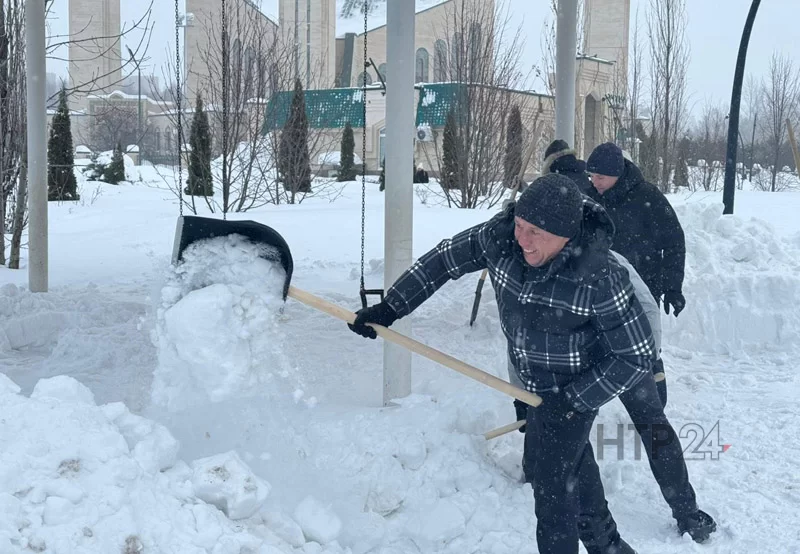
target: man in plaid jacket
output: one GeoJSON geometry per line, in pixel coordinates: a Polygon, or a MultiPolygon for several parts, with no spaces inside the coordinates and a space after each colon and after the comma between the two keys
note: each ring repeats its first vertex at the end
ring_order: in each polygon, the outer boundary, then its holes
{"type": "Polygon", "coordinates": [[[383,302],[360,311],[350,329],[364,337],[377,337],[369,322],[385,326],[409,314],[448,281],[487,267],[497,300],[501,324],[517,376],[527,389],[543,398],[541,406],[527,409],[525,456],[536,461],[525,470],[534,490],[538,549],[541,554],[578,554],[578,515],[605,521],[609,541],[601,546],[593,545],[590,554],[636,554],[621,538],[608,508],[589,436],[598,409],[651,374],[657,354],[651,329],[626,272],[608,250],[615,229],[603,208],[582,195],[575,184],[564,176],[552,174],[539,178],[524,191],[517,201],[486,223],[465,230],[426,253],[393,284],[383,302]]]}

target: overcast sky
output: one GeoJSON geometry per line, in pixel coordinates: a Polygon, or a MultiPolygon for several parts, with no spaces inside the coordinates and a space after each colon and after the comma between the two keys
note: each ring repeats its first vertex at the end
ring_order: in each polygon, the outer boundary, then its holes
{"type": "MultiPolygon", "coordinates": [[[[696,109],[708,98],[729,103],[734,70],[742,29],[752,0],[689,0],[687,4],[689,22],[687,32],[691,45],[691,63],[689,73],[689,85],[690,101],[696,109]]],[[[765,0],[761,5],[750,42],[746,71],[759,75],[763,74],[774,51],[785,53],[800,62],[800,46],[797,42],[797,28],[800,23],[800,0],[765,0]]],[[[538,64],[541,58],[541,33],[543,20],[548,14],[550,0],[505,0],[513,12],[515,21],[522,23],[527,38],[523,61],[527,67],[538,64]]],[[[154,5],[154,31],[148,54],[156,68],[151,72],[161,77],[163,64],[174,59],[174,2],[167,0],[155,0],[154,5]]],[[[121,0],[122,19],[130,25],[150,3],[145,0],[121,0]]],[[[67,29],[67,0],[55,0],[51,25],[52,31],[65,33],[67,29]]],[[[643,17],[651,0],[632,0],[632,29],[639,6],[642,33],[647,33],[643,17]]],[[[50,63],[48,69],[66,75],[66,66],[62,63],[50,63]]],[[[277,0],[263,0],[267,4],[277,0]]]]}

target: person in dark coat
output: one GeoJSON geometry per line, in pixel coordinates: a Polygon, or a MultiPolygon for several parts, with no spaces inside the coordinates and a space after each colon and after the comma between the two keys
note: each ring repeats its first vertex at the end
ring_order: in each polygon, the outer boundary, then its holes
{"type": "Polygon", "coordinates": [[[576,154],[565,141],[558,139],[552,142],[545,151],[545,156],[542,168],[542,174],[553,173],[563,175],[573,180],[583,194],[587,194],[592,185],[586,170],[586,163],[582,160],[578,159],[576,154]]]}
{"type": "MultiPolygon", "coordinates": [[[[657,302],[662,302],[666,313],[670,314],[670,307],[676,318],[685,306],[685,300],[681,291],[684,276],[685,248],[684,234],[678,218],[665,196],[653,185],[645,181],[639,168],[631,161],[625,158],[621,149],[613,143],[605,143],[595,148],[586,163],[593,185],[588,195],[592,200],[603,206],[616,227],[612,249],[626,258],[640,275],[657,302]]],[[[697,507],[695,492],[690,483],[682,448],[678,441],[659,442],[658,431],[674,438],[675,432],[663,411],[667,401],[666,380],[658,384],[658,398],[653,397],[648,391],[635,389],[619,395],[639,434],[649,459],[651,469],[665,499],[671,508],[681,534],[688,532],[696,542],[704,542],[716,529],[716,524],[711,516],[697,507]]],[[[663,361],[660,356],[653,365],[654,373],[664,373],[663,361]]]]}
{"type": "Polygon", "coordinates": [[[525,468],[534,491],[538,549],[541,554],[578,554],[579,540],[592,530],[579,529],[579,516],[602,523],[603,543],[591,544],[590,554],[636,554],[621,538],[607,505],[599,471],[589,439],[598,408],[642,381],[657,399],[652,367],[657,355],[652,330],[627,274],[609,249],[614,230],[605,210],[582,194],[569,178],[551,173],[537,179],[511,204],[489,221],[466,230],[443,242],[424,255],[397,279],[382,302],[359,311],[350,329],[370,339],[377,336],[370,324],[389,326],[397,319],[408,315],[448,281],[487,268],[498,303],[500,321],[517,377],[527,390],[541,395],[542,405],[527,410],[525,445],[526,459],[536,461],[525,468]]]}

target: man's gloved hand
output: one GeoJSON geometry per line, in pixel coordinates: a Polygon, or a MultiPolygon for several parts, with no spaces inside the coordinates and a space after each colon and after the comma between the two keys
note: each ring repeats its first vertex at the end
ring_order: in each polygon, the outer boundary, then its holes
{"type": "MultiPolygon", "coordinates": [[[[513,403],[515,408],[517,421],[526,421],[527,419],[528,404],[525,403],[519,400],[515,399],[513,403]]],[[[524,424],[519,430],[520,433],[525,433],[526,427],[524,424]]]]}
{"type": "Polygon", "coordinates": [[[399,318],[394,310],[385,300],[375,305],[364,308],[356,312],[356,318],[354,322],[347,325],[352,331],[366,338],[374,339],[378,337],[374,328],[367,326],[367,323],[373,323],[388,327],[399,318]]]}
{"type": "Polygon", "coordinates": [[[666,291],[663,298],[665,314],[670,315],[670,305],[673,309],[674,315],[676,318],[685,307],[686,302],[684,297],[680,291],[666,291]]]}

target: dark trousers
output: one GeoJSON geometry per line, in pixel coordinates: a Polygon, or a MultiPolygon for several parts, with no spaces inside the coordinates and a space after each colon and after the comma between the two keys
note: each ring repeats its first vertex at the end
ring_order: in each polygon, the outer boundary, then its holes
{"type": "Polygon", "coordinates": [[[683,448],[677,435],[666,416],[653,375],[649,374],[632,389],[623,393],[619,397],[626,409],[639,435],[653,474],[661,490],[663,497],[671,508],[676,520],[697,511],[696,495],[689,481],[688,471],[683,454],[683,448]]]}
{"type": "Polygon", "coordinates": [[[555,394],[542,394],[543,402],[538,408],[528,408],[525,438],[523,465],[527,480],[533,485],[537,523],[537,546],[540,554],[577,554],[579,537],[578,523],[580,514],[585,511],[593,515],[608,512],[599,471],[589,439],[596,412],[582,414],[575,412],[571,417],[567,417],[568,410],[555,394]]]}

